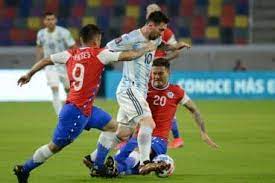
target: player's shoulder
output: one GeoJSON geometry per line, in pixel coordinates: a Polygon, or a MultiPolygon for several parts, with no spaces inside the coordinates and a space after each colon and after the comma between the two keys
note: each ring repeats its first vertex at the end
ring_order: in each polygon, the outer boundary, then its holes
{"type": "Polygon", "coordinates": [[[46,28],[41,28],[43,29],[38,30],[37,35],[41,35],[45,34],[46,30],[46,28]]]}
{"type": "Polygon", "coordinates": [[[60,26],[56,26],[56,30],[61,33],[64,34],[69,33],[69,30],[67,28],[60,26]]]}
{"type": "Polygon", "coordinates": [[[176,84],[170,84],[168,89],[179,94],[184,94],[185,92],[185,90],[183,88],[176,84]]]}
{"type": "Polygon", "coordinates": [[[172,30],[171,29],[167,27],[164,31],[163,34],[162,38],[164,41],[168,41],[174,34],[172,30]]]}
{"type": "Polygon", "coordinates": [[[167,27],[164,31],[165,34],[172,35],[174,34],[171,28],[167,27]]]}
{"type": "Polygon", "coordinates": [[[133,30],[130,32],[124,35],[125,37],[126,38],[133,41],[134,40],[139,40],[141,38],[141,34],[139,30],[140,29],[136,29],[134,30],[133,30]]]}
{"type": "Polygon", "coordinates": [[[94,55],[96,56],[100,54],[104,54],[104,51],[109,49],[103,48],[90,48],[90,50],[93,54],[94,55]]]}

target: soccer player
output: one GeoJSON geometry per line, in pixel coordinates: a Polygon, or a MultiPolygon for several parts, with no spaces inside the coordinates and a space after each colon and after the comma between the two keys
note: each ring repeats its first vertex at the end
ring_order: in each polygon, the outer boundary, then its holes
{"type": "MultiPolygon", "coordinates": [[[[152,73],[152,80],[149,87],[147,101],[150,107],[156,126],[153,133],[150,158],[152,159],[160,154],[166,154],[167,150],[167,145],[170,129],[171,131],[172,122],[177,109],[177,105],[181,105],[188,109],[192,114],[194,119],[200,130],[200,134],[203,141],[207,143],[210,147],[217,148],[218,146],[208,135],[206,130],[204,121],[198,109],[195,104],[188,96],[184,90],[177,85],[169,84],[170,66],[169,61],[163,58],[158,58],[153,62],[152,73]]],[[[116,164],[118,173],[126,172],[127,173],[139,173],[135,168],[139,163],[138,152],[134,151],[137,146],[137,139],[135,135],[128,142],[128,143],[121,148],[119,153],[115,156],[116,164]]],[[[113,165],[112,159],[108,158],[107,164],[113,165]]]]}
{"type": "MultiPolygon", "coordinates": [[[[21,86],[29,82],[33,75],[47,65],[60,64],[66,65],[68,75],[70,82],[70,88],[66,102],[59,115],[59,120],[53,135],[51,142],[38,148],[33,155],[31,159],[27,161],[22,165],[16,165],[14,171],[19,183],[24,183],[28,181],[29,173],[42,164],[53,155],[58,152],[71,143],[77,138],[84,129],[88,130],[91,128],[95,128],[103,130],[107,130],[116,123],[112,120],[110,115],[101,109],[93,105],[93,103],[100,85],[101,76],[105,65],[111,62],[122,61],[127,61],[138,58],[146,53],[156,49],[155,45],[151,43],[146,44],[142,47],[134,51],[116,52],[112,52],[108,49],[100,48],[101,40],[101,31],[97,26],[90,24],[83,27],[80,31],[80,40],[83,46],[82,48],[78,48],[65,51],[50,55],[50,57],[45,58],[36,63],[29,72],[18,80],[18,85],[21,86]]],[[[115,134],[106,132],[104,136],[100,135],[99,139],[101,146],[108,147],[112,144],[112,140],[115,134]]]]}
{"type": "MultiPolygon", "coordinates": [[[[37,61],[41,60],[40,59],[49,57],[52,54],[63,51],[69,48],[76,48],[75,42],[71,34],[66,28],[56,25],[57,19],[54,14],[50,12],[46,12],[44,15],[44,22],[45,28],[38,31],[36,45],[37,43],[36,56],[37,61]]],[[[66,72],[66,67],[62,64],[58,64],[54,65],[50,65],[45,67],[45,71],[48,85],[51,89],[52,95],[53,96],[52,101],[54,109],[57,115],[58,115],[62,107],[62,102],[59,95],[59,83],[61,82],[66,92],[68,92],[69,88],[69,83],[66,72]]]]}
{"type": "MultiPolygon", "coordinates": [[[[150,173],[152,164],[149,157],[150,152],[152,132],[155,127],[155,124],[151,114],[151,111],[147,102],[146,99],[152,63],[156,51],[152,51],[137,59],[132,62],[124,63],[123,66],[123,71],[122,78],[117,89],[116,95],[119,106],[119,110],[117,116],[117,121],[120,123],[118,127],[117,134],[114,144],[115,147],[119,142],[127,140],[132,134],[138,124],[140,128],[137,138],[138,145],[140,153],[140,167],[139,172],[142,174],[146,174],[150,173]]],[[[142,27],[120,37],[106,44],[108,48],[114,51],[127,50],[127,49],[138,48],[144,44],[144,42],[150,41],[154,43],[158,48],[166,51],[171,50],[178,50],[190,46],[181,41],[174,45],[168,45],[162,42],[161,37],[162,32],[167,28],[167,24],[169,20],[165,14],[159,11],[150,14],[146,21],[146,24],[142,27]]]]}
{"type": "MultiPolygon", "coordinates": [[[[180,137],[180,135],[178,127],[178,123],[176,117],[176,115],[173,121],[171,130],[172,132],[173,137],[173,141],[169,143],[168,147],[171,148],[179,148],[183,146],[184,145],[184,141],[183,138],[180,137]]],[[[170,61],[178,57],[180,53],[179,50],[172,51],[168,52],[161,50],[157,50],[155,54],[155,57],[158,58],[164,58],[170,61]]],[[[173,32],[168,26],[163,32],[162,35],[162,40],[167,44],[173,45],[177,43],[177,41],[173,32]]],[[[153,3],[153,4],[148,5],[146,9],[146,18],[148,18],[151,13],[157,11],[161,11],[161,9],[158,5],[153,3]]]]}

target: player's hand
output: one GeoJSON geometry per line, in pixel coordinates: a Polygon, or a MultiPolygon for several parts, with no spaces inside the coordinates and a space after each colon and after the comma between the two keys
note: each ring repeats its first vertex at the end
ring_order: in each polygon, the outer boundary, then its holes
{"type": "Polygon", "coordinates": [[[192,47],[190,45],[182,41],[179,41],[176,45],[176,49],[179,50],[185,48],[189,49],[192,47]]]}
{"type": "Polygon", "coordinates": [[[152,42],[148,42],[147,44],[146,42],[145,49],[147,52],[151,52],[157,49],[157,46],[152,42]]]}
{"type": "Polygon", "coordinates": [[[25,84],[26,84],[30,81],[31,77],[27,74],[22,76],[18,79],[17,83],[20,87],[25,84]]]}
{"type": "Polygon", "coordinates": [[[201,137],[204,142],[207,143],[210,147],[214,148],[218,148],[219,146],[213,141],[212,140],[208,135],[207,133],[201,132],[201,137]]]}

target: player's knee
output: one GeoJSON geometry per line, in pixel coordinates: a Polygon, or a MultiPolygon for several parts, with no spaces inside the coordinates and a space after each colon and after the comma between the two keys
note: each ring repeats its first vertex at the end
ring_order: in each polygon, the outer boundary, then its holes
{"type": "Polygon", "coordinates": [[[155,123],[152,117],[151,116],[149,117],[145,117],[140,120],[140,126],[145,126],[149,127],[153,129],[156,127],[155,123]]]}
{"type": "Polygon", "coordinates": [[[62,150],[63,147],[60,147],[55,144],[51,142],[51,143],[48,144],[48,146],[50,150],[52,153],[56,153],[62,150]]]}
{"type": "Polygon", "coordinates": [[[116,135],[121,141],[127,141],[132,134],[132,130],[125,128],[121,129],[123,128],[118,128],[116,135]]]}
{"type": "Polygon", "coordinates": [[[58,92],[59,89],[58,86],[51,86],[52,93],[53,92],[58,92]]]}
{"type": "Polygon", "coordinates": [[[112,132],[116,132],[118,125],[118,123],[116,121],[112,120],[104,127],[103,128],[102,130],[105,131],[112,132]]]}

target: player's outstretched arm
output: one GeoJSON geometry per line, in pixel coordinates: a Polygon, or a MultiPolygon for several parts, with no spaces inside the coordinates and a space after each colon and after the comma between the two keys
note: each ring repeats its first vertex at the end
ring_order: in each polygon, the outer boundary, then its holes
{"type": "Polygon", "coordinates": [[[188,49],[192,47],[188,44],[182,41],[179,41],[179,42],[173,45],[171,45],[163,43],[158,47],[159,50],[166,51],[173,51],[180,50],[184,48],[187,48],[188,49]]]}
{"type": "Polygon", "coordinates": [[[37,72],[42,69],[46,66],[48,65],[52,65],[54,64],[51,60],[50,58],[45,58],[41,60],[35,64],[33,66],[30,71],[26,74],[20,77],[18,81],[17,82],[18,85],[21,86],[29,82],[33,75],[37,72]]]}
{"type": "Polygon", "coordinates": [[[147,42],[149,43],[146,43],[144,47],[136,50],[126,51],[121,52],[121,54],[119,56],[118,61],[130,61],[140,57],[144,55],[145,53],[150,52],[156,50],[157,47],[151,42],[147,42]]]}
{"type": "Polygon", "coordinates": [[[173,45],[165,44],[166,43],[161,43],[161,45],[159,45],[158,49],[164,51],[173,51],[180,50],[184,48],[187,48],[188,49],[192,47],[188,44],[182,41],[179,41],[179,42],[173,45]]]}
{"type": "Polygon", "coordinates": [[[190,100],[183,105],[191,112],[196,123],[200,129],[200,132],[202,140],[206,143],[211,147],[214,148],[218,148],[218,146],[208,135],[206,131],[205,124],[198,109],[195,104],[192,100],[190,100]]]}
{"type": "Polygon", "coordinates": [[[180,51],[178,50],[174,50],[176,51],[171,51],[168,53],[167,54],[164,58],[168,60],[169,61],[173,60],[178,57],[179,57],[180,53],[180,51]]]}

